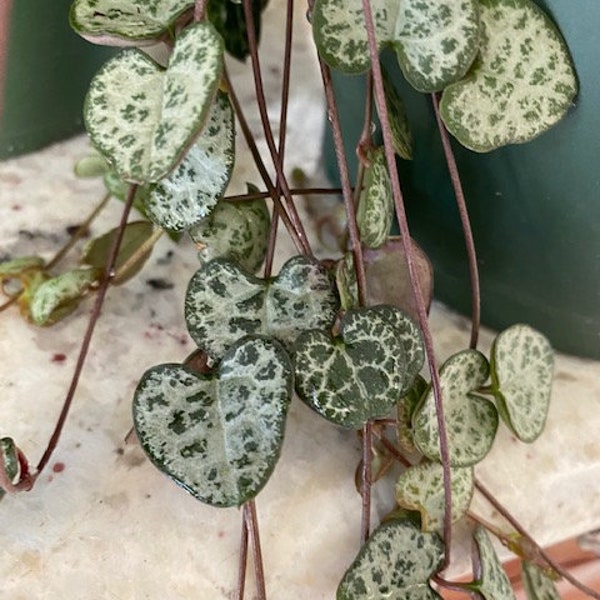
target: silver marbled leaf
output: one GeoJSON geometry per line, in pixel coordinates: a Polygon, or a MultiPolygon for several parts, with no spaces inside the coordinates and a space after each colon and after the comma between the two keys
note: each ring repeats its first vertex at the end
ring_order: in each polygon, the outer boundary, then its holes
{"type": "Polygon", "coordinates": [[[293,389],[293,370],[286,351],[274,340],[257,336],[244,338],[229,349],[214,374],[201,375],[180,364],[165,364],[151,368],[144,374],[135,391],[133,409],[135,431],[145,452],[157,467],[199,500],[217,507],[238,506],[256,496],[266,483],[278,460],[283,440],[286,416],[293,389]]]}
{"type": "Polygon", "coordinates": [[[190,334],[199,347],[207,352],[212,359],[219,359],[231,344],[245,335],[258,333],[273,336],[289,348],[302,331],[314,328],[327,328],[331,326],[338,307],[338,302],[331,279],[325,268],[318,262],[303,256],[296,256],[286,262],[277,276],[266,280],[260,279],[243,270],[235,263],[227,259],[214,259],[199,269],[190,280],[185,301],[185,318],[190,334]]]}
{"type": "Polygon", "coordinates": [[[430,587],[429,579],[440,569],[443,562],[444,550],[443,540],[435,533],[422,533],[416,525],[409,521],[395,519],[386,521],[375,530],[367,542],[361,549],[357,557],[344,576],[337,590],[336,600],[369,600],[383,598],[394,600],[442,600],[440,596],[430,587]]]}
{"type": "MultiPolygon", "coordinates": [[[[499,420],[497,410],[490,401],[473,393],[487,381],[489,374],[489,364],[484,355],[475,350],[465,350],[450,357],[440,369],[440,383],[449,450],[450,464],[457,467],[471,466],[484,458],[491,448],[497,429],[499,420]]],[[[441,462],[438,423],[433,389],[430,387],[421,404],[416,410],[413,419],[414,440],[417,446],[428,458],[441,462]]]]}

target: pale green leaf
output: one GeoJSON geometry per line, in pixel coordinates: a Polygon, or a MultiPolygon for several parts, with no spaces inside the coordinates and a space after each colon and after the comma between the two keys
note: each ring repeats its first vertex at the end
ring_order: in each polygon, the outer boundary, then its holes
{"type": "Polygon", "coordinates": [[[516,600],[516,596],[489,537],[486,531],[483,527],[479,526],[474,533],[474,541],[478,550],[479,560],[475,569],[476,580],[468,586],[479,593],[486,600],[516,600]]]}
{"type": "Polygon", "coordinates": [[[186,28],[177,39],[166,71],[138,49],[127,49],[108,61],[92,80],[84,105],[84,118],[91,140],[122,178],[129,182],[138,183],[157,182],[173,168],[198,135],[205,122],[220,79],[223,60],[223,41],[209,22],[201,22],[186,28]]]}
{"type": "MultiPolygon", "coordinates": [[[[134,221],[126,225],[114,268],[115,273],[151,238],[154,231],[153,225],[146,221],[134,221]]],[[[81,262],[99,269],[105,269],[115,239],[118,234],[119,228],[117,227],[105,234],[88,242],[82,250],[81,262]]],[[[128,281],[140,271],[151,254],[152,247],[140,254],[127,271],[116,276],[111,280],[111,284],[118,285],[128,281]]]]}
{"type": "Polygon", "coordinates": [[[203,264],[218,257],[229,258],[236,262],[245,270],[251,273],[256,273],[265,259],[270,228],[270,216],[265,199],[257,199],[246,202],[230,202],[222,201],[218,202],[213,211],[198,224],[189,230],[189,234],[197,246],[199,259],[203,264]]]}
{"type": "MultiPolygon", "coordinates": [[[[423,531],[439,531],[443,529],[445,513],[445,499],[443,469],[442,465],[438,463],[423,463],[411,467],[401,474],[396,485],[396,501],[402,506],[408,509],[420,511],[423,531]]],[[[474,476],[472,467],[461,468],[457,467],[451,469],[451,507],[452,523],[456,522],[465,515],[470,505],[474,488],[474,476]]]]}
{"type": "Polygon", "coordinates": [[[30,271],[43,270],[45,262],[41,257],[35,256],[27,256],[0,262],[0,280],[19,277],[21,275],[30,271]]]}
{"type": "Polygon", "coordinates": [[[532,0],[480,0],[483,31],[481,52],[473,68],[465,79],[450,86],[444,90],[440,106],[442,117],[450,132],[466,147],[479,152],[486,152],[507,144],[526,142],[544,132],[562,118],[570,106],[577,91],[576,77],[566,45],[556,28],[545,13],[532,0]]]}
{"type": "Polygon", "coordinates": [[[104,157],[98,154],[91,154],[80,159],[75,163],[74,172],[77,177],[84,178],[91,178],[103,176],[108,172],[109,166],[104,157]]]}
{"type": "Polygon", "coordinates": [[[214,359],[219,359],[231,344],[245,335],[260,333],[274,337],[289,348],[299,334],[306,329],[330,327],[336,314],[338,303],[329,274],[321,264],[304,256],[296,256],[286,262],[277,276],[267,280],[260,279],[245,271],[228,259],[214,259],[199,269],[189,283],[185,301],[185,317],[190,334],[196,343],[214,359]]]}
{"type": "MultiPolygon", "coordinates": [[[[487,359],[480,352],[473,350],[465,350],[450,357],[440,370],[440,383],[451,465],[464,467],[472,465],[484,458],[491,448],[498,426],[498,414],[492,402],[473,393],[487,381],[489,374],[489,365],[487,359]]],[[[430,386],[421,406],[417,408],[413,420],[414,439],[417,446],[428,458],[441,462],[438,423],[433,390],[430,386]]]]}
{"type": "Polygon", "coordinates": [[[177,231],[190,228],[208,215],[225,192],[233,169],[235,136],[233,111],[227,95],[219,91],[212,105],[205,125],[196,142],[175,169],[151,189],[145,203],[146,212],[150,219],[164,229],[177,231]]]}
{"type": "Polygon", "coordinates": [[[406,387],[408,381],[412,381],[422,365],[423,353],[420,332],[412,322],[395,307],[380,306],[348,310],[341,321],[341,337],[333,338],[325,331],[309,331],[299,336],[294,348],[294,356],[297,391],[302,400],[317,412],[334,423],[345,427],[361,428],[367,420],[387,416],[406,387]]]}
{"type": "Polygon", "coordinates": [[[238,506],[255,496],[267,482],[278,460],[284,434],[285,420],[293,389],[293,371],[287,354],[277,342],[264,337],[247,337],[230,348],[221,361],[215,374],[201,375],[182,365],[168,364],[153,367],[144,374],[136,390],[133,403],[134,426],[142,447],[154,464],[195,497],[204,502],[219,507],[238,506]]]}
{"type": "MultiPolygon", "coordinates": [[[[479,36],[479,20],[476,0],[451,1],[447,0],[375,0],[371,2],[378,46],[392,45],[396,51],[399,63],[408,81],[419,91],[436,91],[463,77],[478,52],[479,36]]],[[[349,73],[359,73],[367,70],[371,64],[362,4],[362,0],[316,0],[313,14],[313,33],[319,53],[330,66],[349,73]]]]}
{"type": "Polygon", "coordinates": [[[84,38],[95,43],[111,45],[138,45],[141,41],[152,42],[166,34],[172,29],[175,22],[193,8],[194,0],[75,0],[70,10],[70,22],[75,31],[84,38]]]}
{"type": "Polygon", "coordinates": [[[90,289],[98,283],[101,273],[97,268],[79,268],[46,280],[41,283],[33,290],[29,305],[29,311],[32,321],[38,325],[51,325],[72,312],[90,289]]]}
{"type": "Polygon", "coordinates": [[[552,348],[548,340],[540,333],[526,325],[519,324],[511,327],[499,334],[494,341],[491,353],[492,390],[497,401],[499,412],[505,422],[522,441],[533,442],[541,433],[545,425],[551,394],[554,358],[552,348]]]}
{"type": "Polygon", "coordinates": [[[365,170],[363,186],[358,204],[356,217],[362,243],[369,248],[378,248],[385,243],[390,230],[394,214],[394,204],[390,178],[387,166],[384,148],[380,146],[369,155],[370,163],[365,170]]]}
{"type": "Polygon", "coordinates": [[[560,600],[560,596],[556,588],[555,582],[536,565],[527,561],[523,561],[522,566],[523,586],[525,590],[528,600],[560,600]]]}
{"type": "Polygon", "coordinates": [[[371,600],[383,598],[391,600],[440,600],[441,598],[430,586],[429,579],[440,569],[443,562],[444,546],[440,537],[434,533],[423,533],[411,521],[394,519],[385,522],[376,529],[344,576],[337,590],[336,600],[371,600]]]}

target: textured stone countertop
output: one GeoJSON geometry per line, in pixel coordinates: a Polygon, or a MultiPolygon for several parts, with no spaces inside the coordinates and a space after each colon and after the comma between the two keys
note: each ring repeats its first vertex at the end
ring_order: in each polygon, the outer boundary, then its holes
{"type": "MultiPolygon", "coordinates": [[[[145,458],[139,446],[123,441],[131,426],[131,399],[135,384],[146,368],[158,363],[182,360],[193,349],[182,316],[184,286],[198,266],[193,246],[162,239],[140,276],[110,291],[64,434],[49,466],[32,492],[4,498],[0,506],[0,578],[3,598],[12,599],[232,599],[236,582],[241,513],[235,509],[213,509],[199,503],[158,472],[145,458]],[[152,280],[162,280],[166,289],[157,289],[152,280]]],[[[295,399],[290,413],[282,456],[273,477],[257,500],[269,598],[284,600],[333,599],[338,582],[358,549],[361,501],[354,488],[353,475],[360,453],[356,435],[329,425],[295,399]]],[[[545,432],[533,446],[519,443],[503,428],[489,457],[476,469],[480,479],[544,545],[600,527],[600,364],[559,355],[552,403],[545,432]]],[[[13,437],[35,464],[44,449],[68,385],[91,304],[88,300],[67,320],[46,330],[24,323],[14,307],[0,315],[0,434],[13,437]]],[[[98,180],[77,180],[72,173],[74,161],[88,153],[87,139],[80,137],[39,152],[0,164],[0,255],[39,254],[49,257],[67,238],[66,228],[80,222],[104,194],[98,180]]],[[[324,117],[312,51],[304,34],[295,43],[297,87],[291,95],[288,167],[301,166],[309,176],[319,177],[319,143],[324,117]]],[[[430,317],[439,360],[468,345],[467,321],[436,304],[430,317]]],[[[283,27],[273,27],[281,18],[277,10],[269,12],[263,49],[265,79],[273,115],[279,111],[277,88],[281,63],[271,47],[280,47],[283,27]]],[[[231,192],[242,191],[246,181],[256,181],[247,153],[240,150],[231,192]]],[[[121,205],[114,200],[94,225],[93,234],[116,225],[121,205]]],[[[231,67],[244,97],[252,91],[238,64],[231,67]]],[[[494,514],[476,497],[475,510],[493,520],[494,514]]],[[[280,262],[292,251],[284,235],[278,256],[280,262]]],[[[480,347],[487,352],[492,335],[484,330],[480,347]]],[[[464,568],[464,556],[457,552],[456,572],[464,568]]],[[[247,598],[253,598],[251,565],[247,598]]],[[[251,112],[250,122],[258,130],[258,117],[251,112]]],[[[389,508],[389,500],[378,502],[380,511],[389,508]]]]}

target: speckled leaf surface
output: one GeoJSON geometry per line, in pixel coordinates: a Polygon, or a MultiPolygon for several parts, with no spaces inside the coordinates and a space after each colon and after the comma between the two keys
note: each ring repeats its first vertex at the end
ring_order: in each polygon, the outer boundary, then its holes
{"type": "Polygon", "coordinates": [[[98,283],[102,270],[94,268],[77,268],[42,282],[34,290],[30,301],[29,312],[32,321],[38,325],[51,325],[73,311],[92,286],[98,283]]]}
{"type": "Polygon", "coordinates": [[[515,594],[490,539],[488,534],[483,527],[479,526],[474,533],[474,542],[477,548],[479,557],[479,563],[474,570],[476,581],[468,586],[480,594],[486,600],[516,600],[515,594]]]}
{"type": "MultiPolygon", "coordinates": [[[[0,460],[2,460],[4,470],[10,483],[14,483],[19,474],[20,468],[16,446],[12,438],[8,437],[4,437],[0,439],[0,460]]],[[[3,498],[6,492],[1,486],[0,489],[0,500],[3,498]]]]}
{"type": "Polygon", "coordinates": [[[444,89],[440,107],[443,120],[451,133],[466,147],[479,152],[486,152],[507,144],[525,142],[544,132],[563,117],[577,92],[576,76],[564,41],[546,14],[532,0],[481,0],[481,19],[483,27],[481,52],[473,68],[465,79],[444,89]]]}
{"type": "Polygon", "coordinates": [[[179,231],[190,228],[208,215],[225,192],[230,179],[234,163],[235,132],[233,110],[226,93],[219,92],[212,105],[205,125],[195,143],[174,170],[152,188],[145,202],[146,211],[151,220],[164,229],[179,231]]]}
{"type": "Polygon", "coordinates": [[[190,334],[199,347],[207,352],[212,359],[219,359],[231,344],[245,335],[260,333],[274,337],[289,348],[301,331],[309,329],[330,327],[337,311],[338,302],[329,274],[319,263],[304,256],[296,256],[286,262],[277,276],[268,280],[260,279],[245,271],[228,259],[214,259],[199,269],[190,280],[185,301],[185,317],[190,334]]]}
{"type": "MultiPolygon", "coordinates": [[[[476,0],[451,1],[447,0],[379,0],[371,2],[378,46],[392,45],[396,51],[399,63],[408,81],[417,89],[423,91],[438,90],[463,76],[477,55],[479,39],[479,20],[476,0]]],[[[349,73],[361,73],[370,67],[369,50],[361,0],[316,0],[313,16],[313,35],[320,54],[329,65],[349,73]]]]}
{"type": "MultiPolygon", "coordinates": [[[[489,452],[497,430],[499,417],[495,407],[490,401],[473,393],[487,381],[489,374],[489,364],[484,355],[474,350],[465,350],[450,357],[440,370],[440,380],[451,466],[469,466],[478,462],[489,452]]],[[[414,439],[417,446],[428,458],[441,462],[438,427],[433,388],[424,397],[423,404],[417,408],[413,420],[414,439]]]]}
{"type": "Polygon", "coordinates": [[[545,423],[551,396],[554,358],[552,348],[548,340],[540,333],[526,325],[518,324],[500,333],[496,338],[492,347],[491,360],[492,390],[497,401],[499,412],[505,422],[522,441],[533,442],[543,430],[545,423]]]}
{"type": "Polygon", "coordinates": [[[95,43],[114,45],[131,45],[144,41],[151,42],[160,37],[168,31],[179,17],[193,8],[194,4],[193,0],[75,0],[70,10],[70,22],[75,31],[84,38],[95,43]]]}
{"type": "MultiPolygon", "coordinates": [[[[115,263],[116,272],[149,240],[154,231],[153,225],[147,221],[132,221],[127,224],[124,230],[123,236],[115,263]]],[[[103,235],[88,242],[82,250],[81,262],[99,269],[104,269],[109,258],[115,238],[118,234],[119,228],[117,227],[103,235]]],[[[152,248],[149,249],[138,257],[140,258],[124,272],[116,274],[111,281],[112,286],[124,283],[133,277],[140,271],[151,254],[152,248]]]]}
{"type": "Polygon", "coordinates": [[[378,527],[360,551],[357,557],[344,576],[337,590],[336,600],[369,600],[383,598],[391,600],[439,600],[442,598],[430,587],[429,580],[441,567],[444,554],[444,547],[441,539],[436,533],[423,533],[410,520],[388,520],[378,527]]]}
{"type": "Polygon", "coordinates": [[[522,561],[522,573],[523,585],[528,600],[560,600],[560,596],[553,580],[547,575],[536,565],[527,561],[522,561]]]}
{"type": "Polygon", "coordinates": [[[198,499],[213,506],[238,506],[255,496],[264,486],[271,474],[279,457],[284,434],[285,420],[293,388],[293,372],[287,353],[277,342],[263,337],[248,337],[231,347],[213,375],[200,375],[183,365],[167,364],[153,367],[144,374],[135,392],[133,404],[134,426],[142,447],[155,465],[198,499]]]}
{"type": "Polygon", "coordinates": [[[186,28],[177,39],[166,71],[138,49],[126,49],[105,64],[92,80],[84,105],[84,120],[92,142],[124,180],[135,183],[157,182],[173,168],[199,133],[206,119],[220,79],[223,59],[223,46],[221,38],[210,23],[202,22],[186,28]]]}
{"type": "Polygon", "coordinates": [[[246,202],[234,202],[220,201],[209,215],[188,231],[198,250],[199,261],[204,264],[216,258],[228,258],[238,263],[241,268],[251,273],[256,273],[264,261],[267,249],[270,226],[270,216],[265,199],[258,199],[246,202]]]}
{"type": "Polygon", "coordinates": [[[413,138],[403,101],[394,84],[392,78],[387,74],[382,64],[382,72],[385,98],[390,124],[390,131],[394,150],[400,157],[408,160],[412,159],[413,145],[413,138]]]}
{"type": "MultiPolygon", "coordinates": [[[[440,532],[443,528],[445,511],[445,495],[444,490],[443,467],[438,463],[423,463],[411,467],[401,474],[396,485],[396,500],[400,506],[420,512],[423,531],[436,531],[440,532]]],[[[456,522],[467,513],[472,497],[474,488],[474,476],[472,467],[461,468],[457,467],[451,469],[451,486],[452,522],[456,522]]]]}
{"type": "MultiPolygon", "coordinates": [[[[297,339],[294,349],[294,364],[296,376],[296,389],[301,399],[322,416],[334,423],[348,428],[360,428],[368,420],[388,415],[405,388],[407,380],[414,377],[420,337],[408,342],[402,339],[401,328],[396,320],[397,310],[392,307],[367,307],[347,311],[341,322],[341,336],[334,338],[325,331],[307,331],[297,339]]],[[[413,332],[409,333],[404,330],[408,338],[413,332]]]]}
{"type": "Polygon", "coordinates": [[[413,384],[409,391],[398,400],[396,408],[396,429],[398,445],[402,452],[408,456],[421,456],[421,454],[415,446],[412,427],[412,418],[413,414],[428,386],[427,382],[419,375],[417,375],[413,384]]]}
{"type": "Polygon", "coordinates": [[[390,178],[388,172],[384,148],[380,147],[373,151],[369,157],[370,163],[365,170],[363,188],[359,200],[356,217],[362,243],[369,248],[378,248],[384,244],[390,231],[394,213],[394,204],[390,178]]]}

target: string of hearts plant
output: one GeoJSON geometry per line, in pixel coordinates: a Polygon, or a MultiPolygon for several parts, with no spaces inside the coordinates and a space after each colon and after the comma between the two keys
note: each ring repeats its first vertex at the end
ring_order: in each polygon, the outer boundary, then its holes
{"type": "Polygon", "coordinates": [[[184,361],[154,366],[142,375],[133,398],[133,426],[143,449],[157,467],[197,499],[216,507],[243,506],[238,598],[244,598],[247,545],[252,544],[259,598],[267,598],[255,501],[277,464],[293,391],[315,411],[336,426],[361,432],[363,452],[357,480],[363,500],[362,547],[338,586],[337,600],[380,598],[434,599],[446,588],[493,600],[515,597],[490,540],[489,530],[521,556],[529,598],[558,598],[553,579],[562,575],[593,597],[600,598],[555,564],[475,477],[473,467],[488,454],[501,421],[523,442],[533,442],[543,430],[550,397],[554,354],[545,336],[524,324],[515,325],[497,335],[489,359],[478,350],[479,300],[476,259],[465,203],[447,132],[468,148],[484,153],[505,144],[526,142],[555,124],[570,107],[578,86],[567,48],[551,20],[530,0],[313,0],[308,6],[338,158],[347,225],[339,243],[345,253],[334,262],[315,259],[293,199],[299,193],[321,197],[336,190],[291,189],[284,166],[294,2],[288,0],[279,141],[275,141],[266,110],[257,45],[263,0],[207,0],[74,0],[70,16],[74,29],[91,42],[126,47],[102,67],[91,83],[84,109],[87,131],[100,156],[79,165],[82,172],[102,173],[110,194],[125,201],[121,225],[86,245],[81,267],[55,276],[52,271],[64,252],[48,263],[32,256],[0,264],[3,288],[36,325],[49,325],[67,315],[90,290],[97,297],[77,366],[56,430],[34,472],[11,437],[1,440],[0,485],[7,492],[30,489],[58,443],[107,289],[137,274],[161,233],[190,235],[199,248],[200,268],[191,277],[184,302],[185,320],[198,350],[184,361]],[[409,84],[431,95],[464,227],[472,275],[473,303],[471,347],[455,354],[437,369],[427,317],[431,283],[427,262],[410,237],[395,159],[410,159],[412,139],[399,94],[380,67],[379,50],[391,47],[409,84]],[[366,74],[367,99],[358,173],[350,177],[329,69],[366,74]],[[257,148],[225,67],[224,52],[251,63],[262,124],[276,176],[273,182],[257,148]],[[466,517],[475,521],[473,581],[460,583],[444,580],[455,522],[466,517]],[[246,196],[225,197],[235,158],[234,139],[238,124],[256,161],[265,191],[250,186],[246,196]],[[395,488],[398,509],[371,532],[371,487],[396,460],[404,466],[395,488]],[[468,510],[476,488],[514,525],[516,535],[507,537],[468,510]],[[276,231],[282,222],[299,252],[272,276],[276,231]],[[160,42],[169,53],[163,64],[139,48],[160,42]],[[406,281],[391,281],[391,266],[406,261],[406,281]],[[384,144],[376,148],[373,135],[374,104],[384,144]],[[408,300],[399,305],[398,285],[409,288],[408,300]],[[389,236],[394,216],[400,229],[400,239],[389,236]],[[133,205],[144,219],[127,223],[133,205]],[[430,382],[420,375],[426,362],[430,382]]]}

